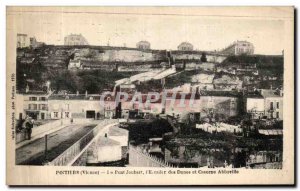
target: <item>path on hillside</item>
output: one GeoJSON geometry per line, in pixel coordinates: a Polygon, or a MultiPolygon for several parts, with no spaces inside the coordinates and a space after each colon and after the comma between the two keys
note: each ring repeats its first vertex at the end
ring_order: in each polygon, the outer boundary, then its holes
{"type": "MultiPolygon", "coordinates": [[[[47,148],[48,148],[47,157],[47,161],[51,161],[85,135],[97,125],[79,125],[73,124],[75,125],[69,125],[64,128],[52,133],[48,135],[47,148]]],[[[45,147],[45,138],[43,137],[32,142],[20,148],[16,149],[16,164],[25,165],[42,165],[46,160],[44,153],[45,147]]]]}

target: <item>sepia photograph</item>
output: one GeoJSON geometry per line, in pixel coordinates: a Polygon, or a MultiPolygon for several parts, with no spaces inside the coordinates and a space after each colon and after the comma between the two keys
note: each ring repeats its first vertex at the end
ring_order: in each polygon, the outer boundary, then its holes
{"type": "MultiPolygon", "coordinates": [[[[28,173],[41,173],[39,169],[53,169],[53,174],[44,177],[65,178],[72,182],[80,181],[80,177],[71,181],[67,174],[81,175],[85,174],[102,176],[106,175],[120,177],[130,175],[138,176],[144,181],[130,180],[131,184],[151,184],[149,177],[157,175],[164,176],[167,184],[207,184],[200,181],[202,175],[210,179],[207,183],[212,185],[225,184],[220,180],[214,180],[218,176],[239,177],[234,184],[278,184],[293,184],[294,152],[294,85],[293,39],[294,11],[293,7],[147,7],[7,7],[7,63],[7,104],[7,118],[12,121],[7,122],[8,165],[20,169],[13,172],[24,173],[22,180],[10,180],[18,184],[46,184],[41,180],[25,180],[28,173]],[[265,175],[261,180],[249,182],[241,179],[249,173],[265,175]],[[171,182],[170,174],[176,176],[198,176],[188,181],[171,182]],[[272,177],[277,175],[279,180],[272,183],[272,177]],[[20,170],[26,168],[26,172],[20,170]]],[[[79,184],[87,184],[89,176],[85,176],[79,184]]],[[[153,179],[153,185],[165,184],[153,179]]],[[[127,184],[125,180],[114,184],[127,184]]],[[[7,171],[8,176],[13,176],[12,172],[7,171]]]]}

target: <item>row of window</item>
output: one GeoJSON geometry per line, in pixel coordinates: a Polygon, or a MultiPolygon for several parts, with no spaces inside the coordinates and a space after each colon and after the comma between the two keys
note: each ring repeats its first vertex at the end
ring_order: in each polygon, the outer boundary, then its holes
{"type": "Polygon", "coordinates": [[[28,104],[28,109],[31,110],[47,110],[48,108],[46,104],[28,104]]]}
{"type": "MultiPolygon", "coordinates": [[[[60,117],[63,118],[62,114],[64,113],[60,113],[62,115],[60,116],[59,116],[59,112],[53,112],[54,118],[59,118],[60,117]]],[[[66,118],[70,118],[70,112],[64,112],[65,115],[63,116],[66,118]]]]}
{"type": "MultiPolygon", "coordinates": [[[[279,112],[276,112],[276,118],[279,118],[279,112]]],[[[271,116],[271,118],[274,118],[274,115],[272,111],[271,116]]]]}
{"type": "MultiPolygon", "coordinates": [[[[270,102],[270,109],[273,110],[274,108],[274,102],[270,102]]],[[[276,102],[276,109],[279,109],[280,105],[279,107],[279,102],[276,102]]]]}
{"type": "Polygon", "coordinates": [[[37,100],[41,101],[45,101],[48,99],[45,97],[29,97],[29,101],[39,101],[37,100]]]}

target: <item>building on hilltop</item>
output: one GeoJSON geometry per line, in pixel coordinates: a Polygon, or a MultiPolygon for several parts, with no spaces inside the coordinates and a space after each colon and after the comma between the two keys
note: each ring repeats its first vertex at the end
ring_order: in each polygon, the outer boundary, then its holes
{"type": "Polygon", "coordinates": [[[85,37],[80,34],[71,34],[67,36],[64,39],[64,45],[70,46],[79,45],[88,45],[88,43],[85,37]]]}
{"type": "Polygon", "coordinates": [[[236,41],[221,51],[222,53],[232,55],[240,55],[244,54],[249,55],[253,55],[254,53],[254,45],[251,43],[247,41],[236,41]]]}
{"type": "Polygon", "coordinates": [[[137,43],[136,46],[138,49],[147,50],[151,49],[150,48],[150,43],[147,41],[141,41],[137,43]]]}
{"type": "Polygon", "coordinates": [[[29,45],[29,40],[27,34],[17,34],[17,48],[21,48],[28,47],[29,45]]]}
{"type": "Polygon", "coordinates": [[[35,37],[30,37],[30,47],[33,48],[38,48],[43,46],[44,45],[46,44],[42,42],[38,42],[35,37]]]}
{"type": "Polygon", "coordinates": [[[178,48],[177,46],[178,50],[185,51],[192,51],[193,49],[193,45],[191,43],[187,42],[182,42],[179,46],[178,44],[178,48]]]}

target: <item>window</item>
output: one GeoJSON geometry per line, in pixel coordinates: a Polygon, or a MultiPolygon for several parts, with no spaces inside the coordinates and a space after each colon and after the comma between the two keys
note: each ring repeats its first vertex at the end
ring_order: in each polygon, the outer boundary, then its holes
{"type": "Polygon", "coordinates": [[[279,118],[279,112],[276,112],[276,118],[279,118]]]}
{"type": "Polygon", "coordinates": [[[37,104],[29,104],[28,106],[29,110],[37,110],[37,104]]]}
{"type": "Polygon", "coordinates": [[[273,110],[273,102],[270,102],[270,109],[273,110]]]}
{"type": "Polygon", "coordinates": [[[277,102],[276,105],[277,109],[279,109],[279,102],[277,102]]]}
{"type": "Polygon", "coordinates": [[[69,118],[69,112],[65,112],[65,117],[68,118],[69,118]]]}
{"type": "Polygon", "coordinates": [[[58,118],[58,112],[54,112],[54,117],[57,118],[58,118]]]}
{"type": "Polygon", "coordinates": [[[39,100],[42,101],[46,101],[46,97],[40,97],[39,100]]]}
{"type": "Polygon", "coordinates": [[[29,97],[29,100],[32,101],[37,101],[37,97],[29,97]]]}
{"type": "Polygon", "coordinates": [[[47,110],[47,108],[46,104],[40,104],[39,107],[40,110],[47,110]]]}

